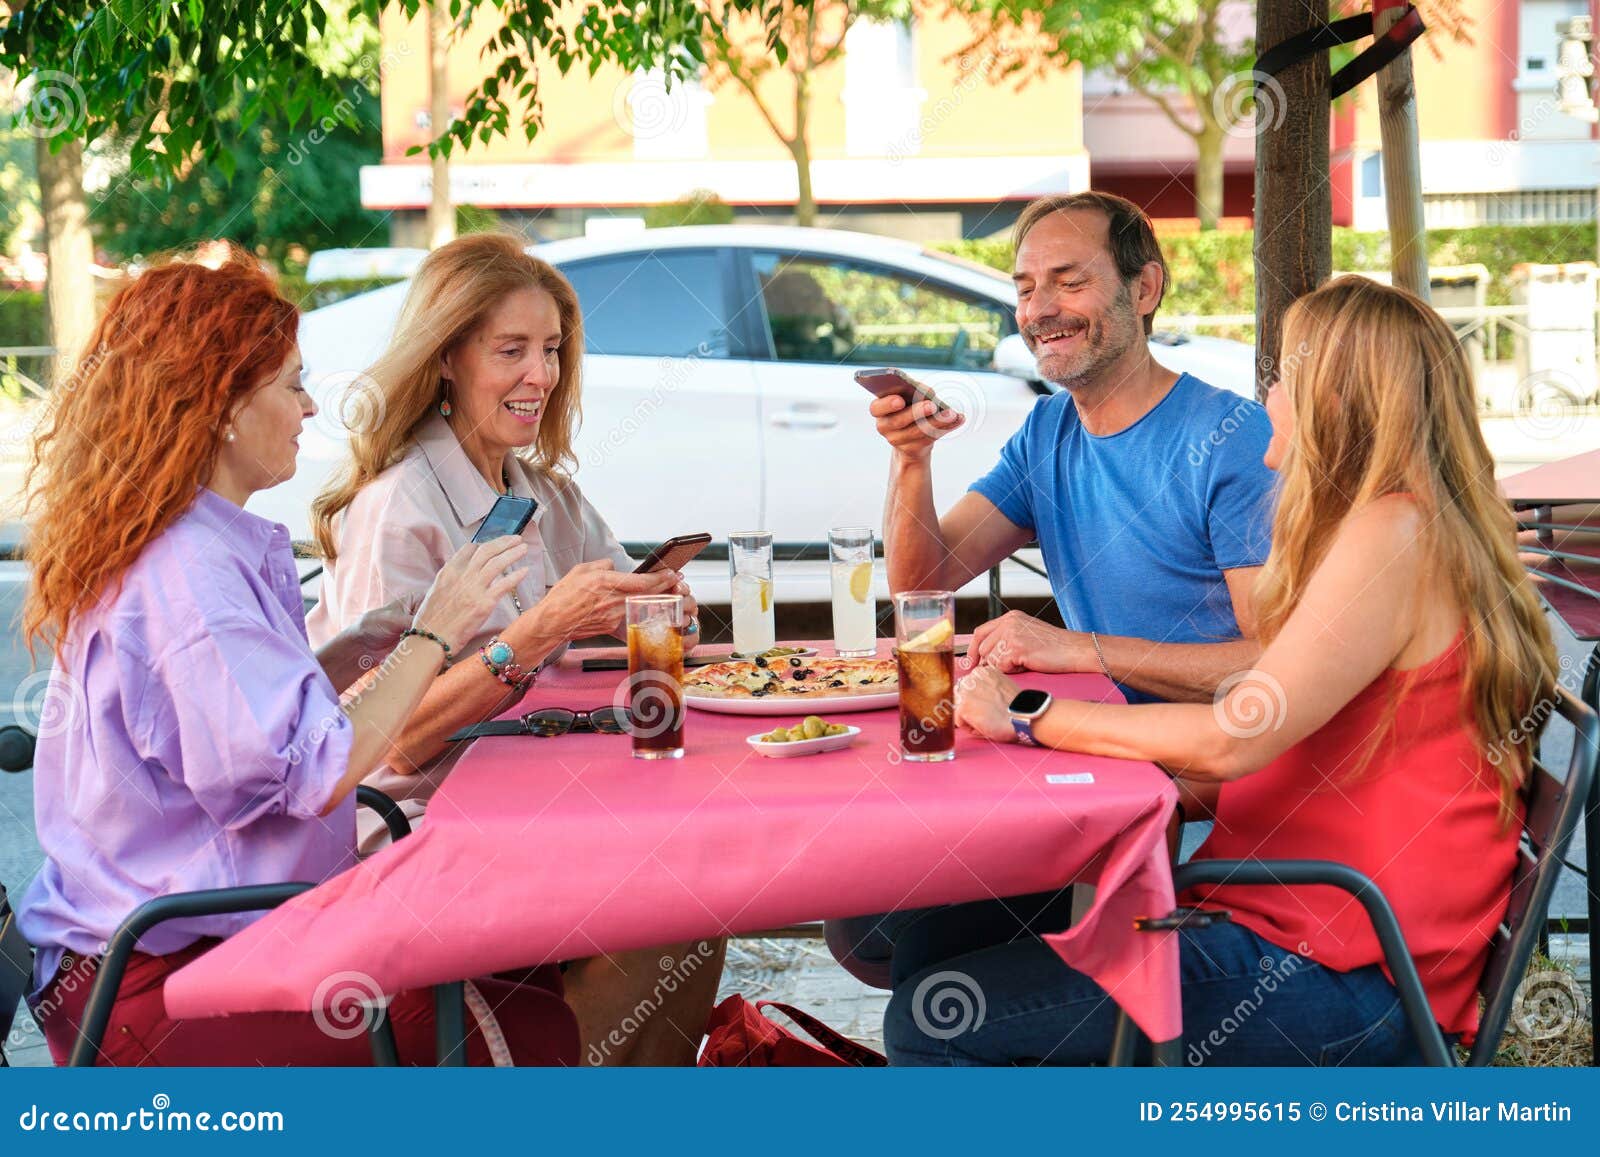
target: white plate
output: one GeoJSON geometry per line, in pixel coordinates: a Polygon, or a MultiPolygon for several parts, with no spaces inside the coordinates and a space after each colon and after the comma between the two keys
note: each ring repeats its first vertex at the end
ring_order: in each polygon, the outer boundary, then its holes
{"type": "Polygon", "coordinates": [[[813,754],[840,749],[851,744],[862,731],[859,727],[850,726],[845,733],[808,740],[774,743],[761,742],[763,733],[747,736],[747,742],[758,754],[772,758],[786,758],[813,754]]]}
{"type": "MultiPolygon", "coordinates": [[[[769,664],[773,663],[784,662],[791,658],[804,658],[816,656],[820,652],[815,648],[802,648],[790,654],[777,656],[768,659],[769,664]]],[[[755,657],[752,655],[748,656],[741,653],[730,651],[725,659],[736,661],[750,661],[755,657]]]]}
{"type": "Polygon", "coordinates": [[[843,696],[786,698],[777,696],[765,696],[761,698],[728,699],[698,696],[690,693],[683,695],[686,706],[709,712],[742,715],[788,715],[802,718],[808,714],[827,715],[898,707],[899,693],[897,688],[892,690],[843,696]]]}

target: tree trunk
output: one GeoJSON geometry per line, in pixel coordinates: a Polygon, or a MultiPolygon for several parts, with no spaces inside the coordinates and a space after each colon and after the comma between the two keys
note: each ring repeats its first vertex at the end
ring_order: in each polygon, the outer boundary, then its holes
{"type": "Polygon", "coordinates": [[[811,178],[809,144],[807,131],[809,112],[809,74],[803,70],[796,75],[795,106],[795,136],[788,144],[797,168],[797,198],[795,212],[796,225],[806,227],[814,226],[816,217],[816,209],[811,178]]]}
{"type": "Polygon", "coordinates": [[[1224,212],[1224,148],[1226,134],[1222,126],[1207,121],[1196,139],[1197,154],[1195,174],[1195,213],[1202,231],[1215,229],[1224,212]]]}
{"type": "MultiPolygon", "coordinates": [[[[1257,393],[1262,398],[1277,372],[1280,355],[1281,324],[1284,311],[1298,297],[1317,287],[1331,275],[1331,187],[1329,177],[1329,69],[1327,53],[1318,53],[1280,73],[1275,82],[1282,94],[1273,91],[1274,115],[1259,122],[1256,145],[1254,235],[1257,336],[1257,393]]],[[[1327,0],[1257,0],[1257,45],[1263,51],[1296,34],[1327,23],[1327,0]]]]}
{"type": "MultiPolygon", "coordinates": [[[[448,54],[450,24],[448,16],[438,3],[428,5],[428,55],[430,86],[430,131],[437,140],[450,122],[448,54]]],[[[427,214],[428,245],[431,250],[452,241],[456,234],[454,209],[450,195],[448,159],[442,153],[433,157],[431,163],[431,198],[427,214]]]]}
{"type": "Polygon", "coordinates": [[[82,142],[73,137],[62,141],[59,150],[52,154],[49,140],[41,138],[34,142],[48,267],[46,293],[50,339],[57,352],[48,380],[63,381],[82,355],[95,323],[95,288],[91,268],[95,254],[88,224],[88,208],[83,186],[82,142]]]}

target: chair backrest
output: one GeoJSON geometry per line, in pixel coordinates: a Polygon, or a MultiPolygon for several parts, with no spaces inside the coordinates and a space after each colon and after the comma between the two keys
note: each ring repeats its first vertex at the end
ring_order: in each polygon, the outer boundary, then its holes
{"type": "Polygon", "coordinates": [[[1493,1058],[1515,1003],[1517,990],[1544,927],[1547,910],[1572,836],[1583,817],[1600,750],[1600,724],[1594,711],[1563,689],[1557,691],[1557,712],[1575,727],[1573,750],[1565,778],[1558,778],[1535,758],[1525,787],[1526,815],[1507,911],[1494,936],[1489,960],[1479,987],[1485,1001],[1484,1016],[1468,1064],[1487,1065],[1493,1058]]]}
{"type": "Polygon", "coordinates": [[[22,937],[4,887],[0,884],[0,1066],[7,1065],[3,1047],[10,1036],[20,1002],[31,987],[33,958],[32,949],[22,937]]]}

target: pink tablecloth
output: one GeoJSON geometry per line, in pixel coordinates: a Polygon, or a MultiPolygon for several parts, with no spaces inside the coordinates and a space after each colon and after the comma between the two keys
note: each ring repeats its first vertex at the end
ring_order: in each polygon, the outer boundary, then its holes
{"type": "MultiPolygon", "coordinates": [[[[1174,904],[1165,834],[1176,792],[1165,775],[1150,764],[992,744],[960,733],[955,761],[931,765],[897,761],[897,713],[891,710],[836,717],[864,728],[856,744],[842,752],[792,759],[760,758],[743,741],[775,721],[691,711],[684,759],[651,763],[630,758],[627,737],[582,735],[480,739],[451,773],[416,833],[280,908],[173,976],[166,986],[166,1008],[175,1017],[312,1008],[340,986],[329,978],[356,973],[382,993],[546,962],[775,927],[801,921],[1037,892],[1078,880],[1097,882],[1095,904],[1074,928],[1049,940],[1066,961],[1098,980],[1154,1040],[1180,1035],[1176,941],[1169,935],[1134,932],[1134,917],[1170,911],[1174,904]]],[[[579,672],[570,658],[545,674],[523,706],[595,707],[611,703],[619,674],[579,672]]],[[[1062,696],[1106,700],[1119,695],[1101,676],[1031,676],[1020,680],[1062,696]]]]}
{"type": "Polygon", "coordinates": [[[1516,505],[1552,505],[1600,501],[1600,449],[1569,458],[1535,467],[1499,480],[1499,486],[1506,499],[1516,505]]]}

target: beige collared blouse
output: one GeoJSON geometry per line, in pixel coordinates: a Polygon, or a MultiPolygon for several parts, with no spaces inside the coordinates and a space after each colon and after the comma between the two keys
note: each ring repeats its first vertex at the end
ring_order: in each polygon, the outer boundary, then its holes
{"type": "MultiPolygon", "coordinates": [[[[498,495],[470,462],[445,419],[434,413],[419,428],[414,445],[405,457],[364,488],[337,522],[338,557],[326,565],[319,602],[306,620],[312,646],[319,646],[369,611],[405,594],[425,592],[446,561],[470,541],[498,495]]],[[[575,481],[551,476],[508,453],[504,466],[514,494],[536,499],[539,508],[521,535],[531,547],[521,564],[531,568],[516,590],[524,609],[533,606],[545,592],[579,563],[610,558],[619,570],[631,570],[634,564],[597,510],[582,495],[575,481]]],[[[414,821],[465,745],[454,745],[414,774],[400,775],[383,765],[365,780],[400,801],[414,821]]],[[[477,650],[514,621],[518,613],[508,595],[474,638],[454,643],[458,661],[476,661],[477,650]]],[[[382,843],[382,824],[365,809],[358,812],[362,852],[382,843]]]]}

